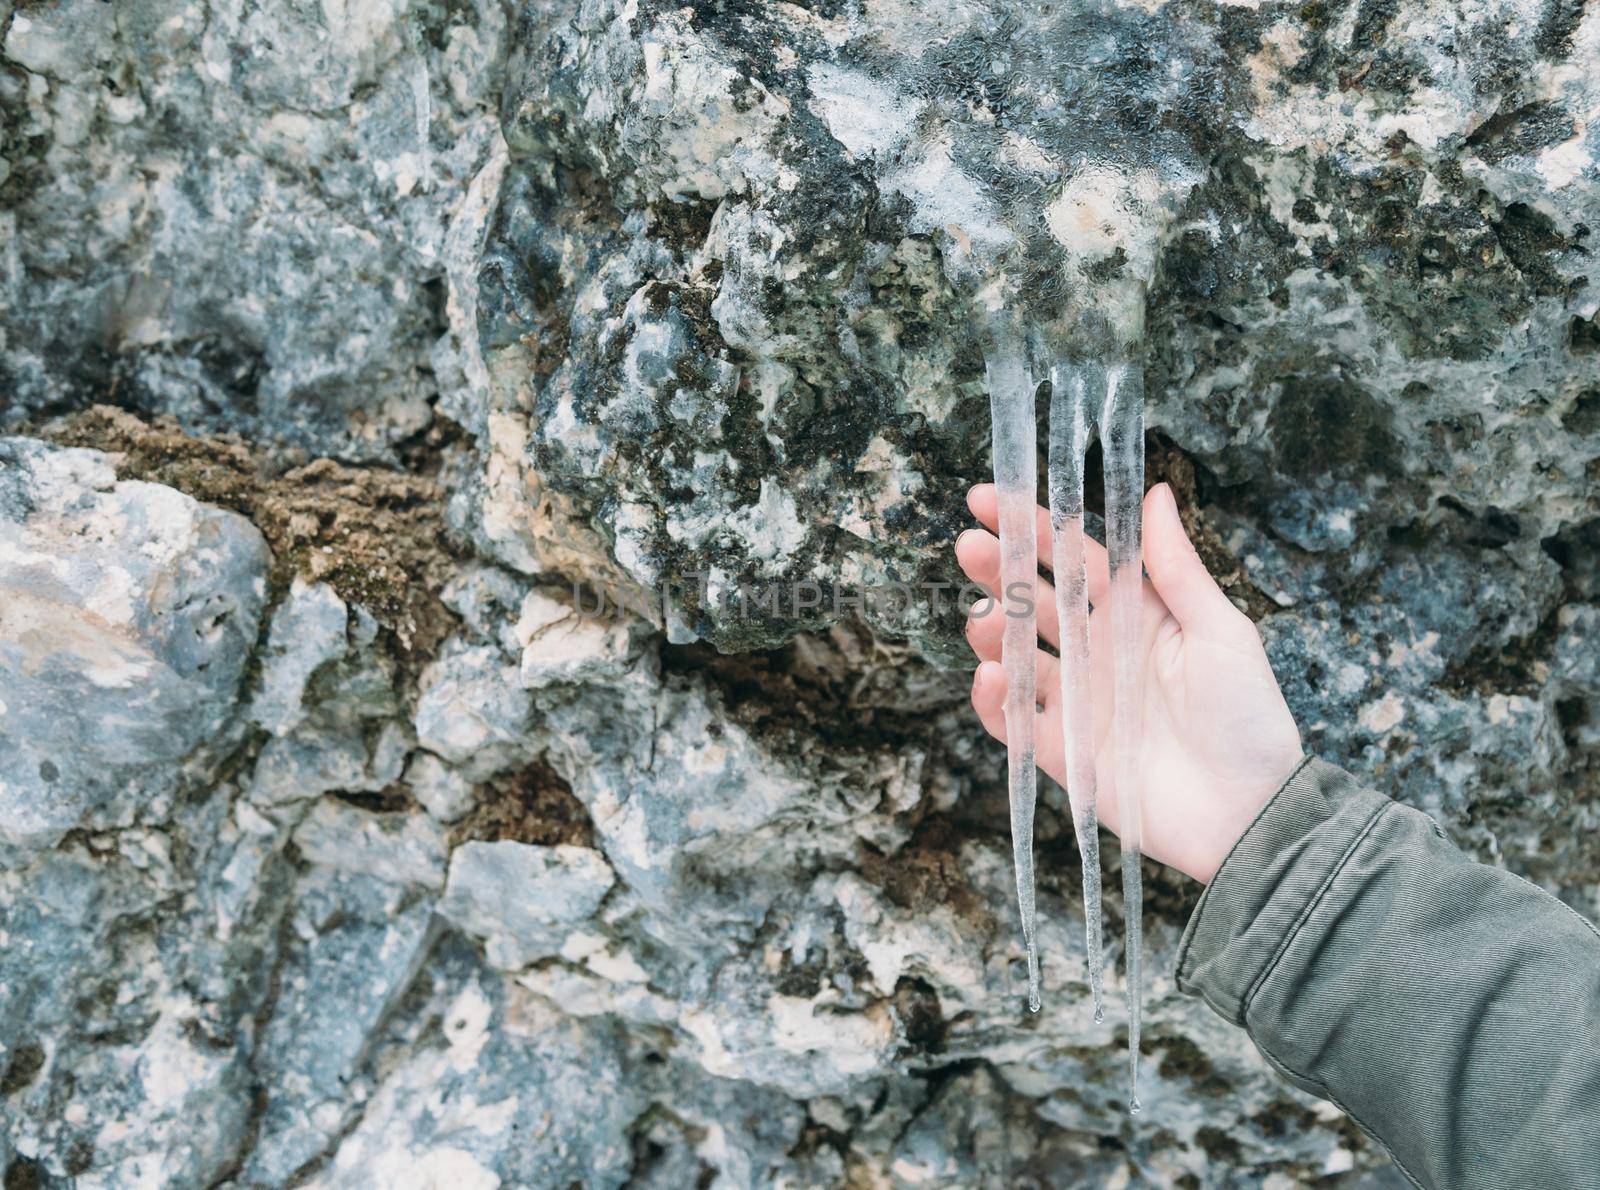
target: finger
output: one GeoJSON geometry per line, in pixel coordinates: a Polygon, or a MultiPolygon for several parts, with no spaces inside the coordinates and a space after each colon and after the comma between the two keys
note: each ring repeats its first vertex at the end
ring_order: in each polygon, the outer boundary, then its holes
{"type": "MultiPolygon", "coordinates": [[[[1061,694],[1061,663],[1057,657],[1041,649],[1035,649],[1035,702],[1041,706],[1053,706],[1061,694]]],[[[975,645],[974,650],[979,656],[981,664],[993,663],[1001,666],[1000,687],[1002,700],[1006,689],[1006,681],[1000,647],[996,642],[991,652],[987,645],[981,650],[975,645]]]]}
{"type": "Polygon", "coordinates": [[[1223,631],[1235,627],[1242,616],[1212,578],[1184,530],[1170,486],[1162,482],[1146,493],[1144,504],[1144,562],[1156,591],[1184,631],[1223,631]]]}
{"type": "MultiPolygon", "coordinates": [[[[1000,590],[1000,548],[998,539],[987,530],[966,530],[957,538],[956,559],[967,577],[993,595],[1000,590]]],[[[979,608],[982,614],[973,617],[968,627],[968,638],[977,650],[979,640],[993,644],[992,659],[999,659],[999,643],[1004,627],[1006,610],[1022,610],[1022,604],[1016,600],[991,600],[979,608]],[[975,640],[972,634],[976,629],[981,635],[975,640]]],[[[1034,597],[1039,635],[1052,645],[1060,644],[1054,589],[1047,580],[1036,579],[1034,597]]],[[[980,652],[980,656],[989,657],[988,653],[980,652]]]]}
{"type": "MultiPolygon", "coordinates": [[[[1108,560],[1104,547],[1085,531],[1084,540],[1088,594],[1091,604],[1103,601],[1109,586],[1108,560]]],[[[995,486],[991,483],[974,485],[968,494],[969,511],[992,533],[998,533],[998,502],[995,486]]],[[[1039,506],[1036,511],[1037,550],[1042,564],[1048,569],[1054,570],[1053,539],[1049,510],[1039,506]]]]}
{"type": "Polygon", "coordinates": [[[996,611],[993,600],[979,602],[968,609],[964,632],[967,642],[980,661],[1002,661],[1003,622],[1004,617],[996,611]]]}
{"type": "Polygon", "coordinates": [[[971,697],[973,706],[983,726],[989,735],[1003,744],[1006,740],[1004,705],[1006,682],[1002,667],[998,661],[984,661],[975,671],[971,697]]]}
{"type": "MultiPolygon", "coordinates": [[[[1006,683],[1002,667],[998,662],[988,661],[979,666],[974,676],[972,703],[987,733],[1002,744],[1008,742],[1004,706],[1006,683]]],[[[1035,755],[1039,769],[1065,789],[1062,741],[1063,722],[1059,705],[1052,705],[1036,711],[1035,725],[1035,755]]]]}
{"type": "MultiPolygon", "coordinates": [[[[1004,615],[998,612],[968,616],[967,637],[969,644],[980,661],[1003,662],[1002,644],[1004,615]]],[[[1035,678],[1036,702],[1043,704],[1059,696],[1061,678],[1059,658],[1043,649],[1035,649],[1035,678]]]]}

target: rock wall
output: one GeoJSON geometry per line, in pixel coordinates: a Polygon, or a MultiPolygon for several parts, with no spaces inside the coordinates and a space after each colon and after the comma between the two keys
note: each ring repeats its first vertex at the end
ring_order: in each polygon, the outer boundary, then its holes
{"type": "Polygon", "coordinates": [[[1024,1013],[999,751],[970,719],[949,546],[988,457],[982,369],[955,263],[1017,186],[1145,195],[1159,220],[1079,228],[1095,277],[1146,282],[1150,473],[1175,483],[1209,563],[1260,624],[1309,747],[1437,816],[1457,842],[1597,915],[1600,359],[1592,229],[1599,225],[1600,10],[1567,0],[1021,4],[548,2],[0,0],[0,709],[0,1165],[7,1186],[1236,1185],[1392,1184],[1380,1150],[1332,1110],[1277,1083],[1244,1038],[1172,988],[1171,957],[1196,888],[1151,869],[1147,1112],[1125,1117],[1116,1025],[1096,1026],[1086,1005],[1072,836],[1060,790],[1044,789],[1039,836],[1045,1012],[1024,1013]],[[951,583],[937,598],[835,604],[833,589],[951,583]],[[739,600],[740,584],[817,583],[807,607],[739,600]]]}

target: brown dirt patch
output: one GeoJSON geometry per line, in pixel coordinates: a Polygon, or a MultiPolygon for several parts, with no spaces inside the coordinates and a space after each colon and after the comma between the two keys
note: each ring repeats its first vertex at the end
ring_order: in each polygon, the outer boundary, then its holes
{"type": "Polygon", "coordinates": [[[243,513],[261,530],[273,552],[273,588],[281,593],[295,576],[328,583],[347,601],[361,605],[394,636],[404,656],[428,655],[449,630],[454,619],[438,596],[453,570],[442,519],[445,495],[432,480],[420,476],[321,459],[274,474],[242,442],[233,437],[186,434],[172,418],[147,421],[110,406],[95,406],[42,427],[39,436],[62,445],[89,447],[119,455],[117,476],[166,484],[199,500],[243,513]]]}
{"type": "Polygon", "coordinates": [[[451,846],[470,840],[489,841],[511,841],[544,846],[566,844],[595,847],[595,834],[586,809],[565,780],[542,758],[522,770],[491,780],[478,789],[476,807],[452,829],[451,846]]]}
{"type": "Polygon", "coordinates": [[[960,916],[992,928],[994,923],[985,905],[972,886],[960,862],[960,849],[963,841],[972,838],[972,831],[941,817],[930,817],[922,822],[906,845],[891,855],[866,854],[858,866],[868,880],[881,886],[888,901],[902,909],[922,911],[933,905],[948,905],[960,916]]]}

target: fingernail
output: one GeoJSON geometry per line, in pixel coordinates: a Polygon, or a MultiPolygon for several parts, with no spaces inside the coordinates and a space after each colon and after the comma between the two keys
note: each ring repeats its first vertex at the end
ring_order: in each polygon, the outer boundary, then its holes
{"type": "Polygon", "coordinates": [[[1161,499],[1165,502],[1171,511],[1177,513],[1177,506],[1174,492],[1168,483],[1163,482],[1156,486],[1162,491],[1161,499]]]}
{"type": "Polygon", "coordinates": [[[969,528],[960,532],[955,540],[956,547],[959,547],[962,540],[977,531],[975,529],[969,528]]]}

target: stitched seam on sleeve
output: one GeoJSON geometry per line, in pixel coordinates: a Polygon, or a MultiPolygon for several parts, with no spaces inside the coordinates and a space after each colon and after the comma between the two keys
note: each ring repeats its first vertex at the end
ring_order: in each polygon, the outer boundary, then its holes
{"type": "Polygon", "coordinates": [[[1383,1149],[1393,1163],[1411,1183],[1421,1190],[1426,1190],[1424,1182],[1398,1156],[1386,1141],[1358,1115],[1328,1089],[1321,1080],[1300,1073],[1267,1051],[1256,1039],[1254,1031],[1246,1031],[1270,1065],[1292,1078],[1316,1087],[1318,1094],[1336,1107],[1355,1123],[1383,1149]]]}
{"type": "Polygon", "coordinates": [[[1267,979],[1279,964],[1298,934],[1326,896],[1331,886],[1357,849],[1375,827],[1378,821],[1395,803],[1385,801],[1377,807],[1334,865],[1280,942],[1273,956],[1253,981],[1241,1000],[1241,1017],[1247,1017],[1253,999],[1267,979]]]}
{"type": "Polygon", "coordinates": [[[1495,869],[1505,873],[1521,883],[1553,900],[1570,915],[1585,927],[1592,934],[1600,939],[1600,928],[1580,914],[1558,896],[1556,896],[1532,881],[1503,867],[1495,869]]]}
{"type": "MultiPolygon", "coordinates": [[[[1277,801],[1292,782],[1312,761],[1313,757],[1308,754],[1303,756],[1273,794],[1257,813],[1229,850],[1206,886],[1195,912],[1197,920],[1206,911],[1211,890],[1220,880],[1243,841],[1277,801]]],[[[1197,930],[1185,933],[1177,959],[1175,971],[1181,986],[1184,981],[1182,973],[1197,930]]],[[[1227,1018],[1231,1015],[1218,1009],[1219,1014],[1227,1018]]],[[[1205,997],[1209,1004],[1211,998],[1205,997]]]]}

